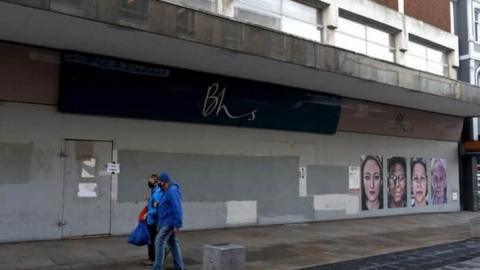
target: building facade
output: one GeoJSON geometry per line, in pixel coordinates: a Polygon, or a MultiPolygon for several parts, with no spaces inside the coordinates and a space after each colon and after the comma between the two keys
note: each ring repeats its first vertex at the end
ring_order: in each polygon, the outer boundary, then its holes
{"type": "Polygon", "coordinates": [[[459,38],[459,47],[460,63],[458,79],[478,86],[480,77],[479,78],[480,57],[476,54],[480,54],[480,49],[476,45],[480,37],[477,37],[478,33],[477,28],[477,17],[480,16],[479,13],[480,8],[477,1],[468,0],[470,1],[455,1],[456,25],[456,32],[459,38]]]}
{"type": "Polygon", "coordinates": [[[480,114],[480,93],[477,87],[457,81],[459,46],[451,22],[453,10],[450,1],[427,0],[372,1],[368,0],[314,1],[273,0],[64,1],[0,1],[0,86],[0,204],[0,242],[60,238],[94,235],[116,235],[130,232],[148,194],[146,179],[149,174],[167,171],[182,187],[185,229],[197,229],[276,224],[420,213],[460,211],[462,198],[460,177],[459,144],[464,118],[480,114]]]}
{"type": "MultiPolygon", "coordinates": [[[[469,83],[476,86],[480,85],[480,52],[478,32],[479,28],[478,22],[480,17],[480,2],[469,0],[467,1],[453,1],[454,5],[455,31],[459,38],[459,55],[460,64],[459,68],[458,79],[469,83]]],[[[466,189],[465,194],[465,209],[472,210],[480,210],[480,199],[478,191],[480,190],[480,180],[478,172],[479,166],[478,144],[479,138],[479,119],[476,117],[465,119],[464,129],[462,139],[464,143],[462,151],[462,173],[462,177],[464,180],[466,189]]]]}

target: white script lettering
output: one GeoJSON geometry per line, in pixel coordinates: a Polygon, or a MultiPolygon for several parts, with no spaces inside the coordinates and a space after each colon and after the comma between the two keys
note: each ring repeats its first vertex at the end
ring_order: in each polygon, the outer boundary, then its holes
{"type": "Polygon", "coordinates": [[[224,86],[222,89],[218,83],[214,83],[208,87],[203,106],[202,114],[205,118],[213,114],[218,117],[223,110],[224,114],[231,119],[239,119],[243,118],[248,117],[247,120],[250,121],[255,120],[256,116],[257,109],[255,109],[250,112],[244,114],[238,115],[234,115],[229,111],[227,107],[223,102],[227,90],[224,86]]]}

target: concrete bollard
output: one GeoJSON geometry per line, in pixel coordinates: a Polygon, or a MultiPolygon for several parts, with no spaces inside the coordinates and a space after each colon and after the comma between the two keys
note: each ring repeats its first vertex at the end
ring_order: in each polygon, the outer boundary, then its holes
{"type": "Polygon", "coordinates": [[[471,236],[474,237],[480,237],[480,217],[475,217],[471,219],[470,224],[471,236]]]}
{"type": "Polygon", "coordinates": [[[246,249],[244,246],[236,245],[237,244],[221,243],[223,244],[204,245],[203,250],[203,270],[244,270],[246,261],[246,249]]]}

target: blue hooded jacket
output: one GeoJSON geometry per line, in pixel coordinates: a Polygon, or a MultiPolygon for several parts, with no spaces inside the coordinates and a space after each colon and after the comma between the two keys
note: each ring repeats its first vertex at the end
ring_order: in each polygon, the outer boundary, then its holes
{"type": "Polygon", "coordinates": [[[171,226],[175,228],[181,228],[183,224],[183,217],[182,202],[180,188],[178,184],[174,182],[170,182],[168,189],[164,191],[162,195],[157,209],[158,217],[158,227],[167,226],[171,226]]]}
{"type": "Polygon", "coordinates": [[[162,191],[160,187],[156,186],[152,189],[150,197],[148,200],[147,209],[147,214],[146,221],[147,225],[157,225],[158,221],[157,214],[157,208],[153,207],[156,202],[158,204],[162,196],[162,191]]]}

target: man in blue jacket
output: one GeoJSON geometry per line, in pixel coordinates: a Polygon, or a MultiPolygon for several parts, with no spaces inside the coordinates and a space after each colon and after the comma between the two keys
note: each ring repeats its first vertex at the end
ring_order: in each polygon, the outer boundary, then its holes
{"type": "Polygon", "coordinates": [[[182,226],[182,217],[183,213],[182,206],[180,188],[177,183],[170,181],[170,176],[166,173],[162,173],[159,177],[159,183],[162,189],[163,193],[159,201],[157,209],[158,227],[158,231],[155,243],[155,261],[153,269],[156,270],[163,270],[165,248],[168,244],[174,263],[174,269],[180,270],[184,270],[183,260],[179,242],[176,236],[182,226]]]}
{"type": "Polygon", "coordinates": [[[155,258],[155,241],[157,233],[158,222],[157,215],[157,207],[163,192],[162,191],[159,185],[158,175],[152,174],[148,180],[148,186],[150,189],[150,195],[148,199],[146,216],[145,218],[148,229],[150,236],[150,240],[148,246],[148,255],[149,261],[144,264],[149,265],[153,265],[155,258]]]}

